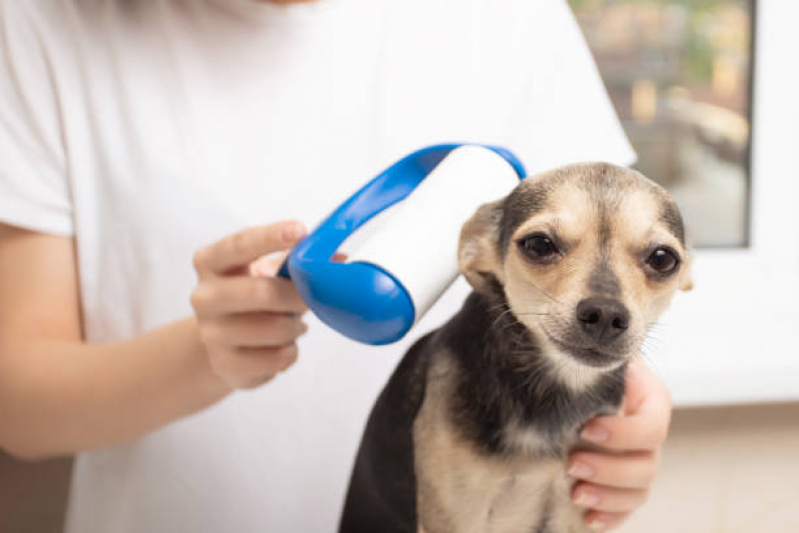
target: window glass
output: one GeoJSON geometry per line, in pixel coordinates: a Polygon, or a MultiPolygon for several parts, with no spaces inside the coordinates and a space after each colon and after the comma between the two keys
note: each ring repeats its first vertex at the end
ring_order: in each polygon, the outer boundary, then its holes
{"type": "Polygon", "coordinates": [[[569,0],[596,60],[615,108],[638,155],[637,169],[666,187],[680,204],[692,244],[699,247],[739,247],[748,245],[749,167],[752,35],[753,7],[748,0],[569,0]]]}

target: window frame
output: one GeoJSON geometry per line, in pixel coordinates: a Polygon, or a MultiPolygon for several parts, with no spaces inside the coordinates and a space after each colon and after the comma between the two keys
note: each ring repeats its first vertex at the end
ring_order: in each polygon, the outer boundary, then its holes
{"type": "Polygon", "coordinates": [[[645,350],[650,361],[671,389],[676,406],[691,406],[799,400],[799,349],[792,333],[799,328],[799,159],[795,155],[799,148],[799,68],[788,68],[795,64],[795,50],[799,50],[799,36],[794,22],[799,14],[799,4],[769,0],[752,1],[753,44],[750,122],[749,244],[747,248],[711,248],[695,250],[692,268],[696,289],[690,293],[677,295],[673,304],[655,328],[645,350]]]}

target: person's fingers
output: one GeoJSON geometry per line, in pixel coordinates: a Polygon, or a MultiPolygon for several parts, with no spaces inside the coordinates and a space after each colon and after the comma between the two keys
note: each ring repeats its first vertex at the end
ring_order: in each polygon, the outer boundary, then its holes
{"type": "Polygon", "coordinates": [[[290,221],[250,228],[229,236],[196,252],[194,259],[194,266],[200,276],[212,274],[223,274],[248,264],[267,254],[288,249],[301,239],[306,233],[304,226],[298,221],[290,221]]]}
{"type": "Polygon", "coordinates": [[[576,505],[599,511],[612,512],[630,512],[636,509],[644,503],[648,496],[648,489],[621,489],[584,482],[576,483],[572,491],[572,500],[576,505]]]}
{"type": "Polygon", "coordinates": [[[643,409],[656,408],[670,408],[671,404],[670,393],[662,381],[639,355],[630,364],[626,373],[625,386],[625,396],[624,411],[626,415],[638,412],[643,409]],[[651,394],[656,390],[658,394],[651,394]],[[654,399],[656,403],[652,404],[654,399]]]}
{"type": "MultiPolygon", "coordinates": [[[[276,276],[285,261],[287,260],[288,252],[282,252],[278,254],[271,254],[262,257],[249,264],[249,272],[251,275],[266,276],[276,276]]],[[[346,262],[348,256],[343,253],[336,252],[330,259],[331,262],[346,262]]]]}
{"type": "Polygon", "coordinates": [[[307,327],[297,315],[266,313],[248,313],[244,314],[228,315],[214,319],[201,325],[201,333],[202,341],[206,346],[215,347],[233,346],[254,347],[280,346],[291,343],[307,331],[307,327]]]}
{"type": "Polygon", "coordinates": [[[598,484],[616,488],[643,489],[648,488],[656,475],[658,463],[658,452],[638,452],[621,455],[611,455],[606,453],[586,451],[578,451],[571,454],[567,473],[572,477],[598,484]]]}
{"type": "Polygon", "coordinates": [[[622,451],[650,451],[658,448],[664,443],[667,437],[670,416],[668,411],[654,411],[643,411],[631,416],[599,417],[588,422],[581,432],[581,437],[585,440],[607,449],[622,451]]]}
{"type": "Polygon", "coordinates": [[[596,511],[593,510],[586,513],[583,520],[591,531],[608,531],[617,527],[629,517],[630,512],[615,513],[596,511]]]}
{"type": "Polygon", "coordinates": [[[285,251],[266,255],[259,258],[249,264],[249,274],[255,276],[261,276],[272,277],[276,276],[282,265],[285,262],[288,255],[288,251],[285,251]]]}
{"type": "Polygon", "coordinates": [[[305,304],[291,281],[280,278],[253,276],[240,276],[225,278],[214,278],[199,283],[191,297],[191,304],[199,318],[216,317],[232,313],[240,313],[260,311],[278,313],[303,313],[306,309],[305,304]]]}
{"type": "Polygon", "coordinates": [[[627,377],[627,400],[625,406],[625,415],[597,417],[587,423],[580,434],[582,438],[604,448],[623,451],[644,450],[654,450],[660,447],[666,439],[671,416],[671,399],[667,389],[656,375],[642,362],[634,362],[630,367],[627,377]]]}
{"type": "Polygon", "coordinates": [[[285,370],[296,361],[298,354],[298,349],[295,343],[279,347],[265,348],[240,348],[215,352],[210,359],[211,366],[216,374],[220,376],[227,385],[234,389],[251,388],[263,384],[280,372],[285,370]]]}

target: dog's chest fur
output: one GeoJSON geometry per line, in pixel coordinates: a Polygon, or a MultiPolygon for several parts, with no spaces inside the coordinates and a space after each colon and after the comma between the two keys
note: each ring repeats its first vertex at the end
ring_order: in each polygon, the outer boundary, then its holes
{"type": "Polygon", "coordinates": [[[525,333],[514,326],[511,315],[500,316],[495,303],[473,294],[459,314],[439,331],[430,346],[424,398],[413,426],[414,468],[416,472],[416,500],[418,521],[426,533],[445,532],[497,532],[561,533],[586,531],[582,518],[583,511],[572,503],[570,496],[573,482],[565,473],[567,452],[579,441],[578,429],[591,416],[616,410],[622,400],[621,369],[583,394],[573,393],[553,381],[535,355],[535,347],[531,339],[518,338],[525,333]]]}
{"type": "Polygon", "coordinates": [[[460,533],[464,532],[553,533],[583,532],[581,511],[570,502],[571,482],[565,474],[567,454],[577,441],[580,428],[591,416],[617,411],[623,397],[623,366],[602,376],[578,394],[556,381],[534,340],[509,312],[500,292],[495,299],[474,292],[460,311],[443,327],[418,341],[403,358],[379,397],[367,423],[353,471],[340,526],[342,533],[391,532],[460,533]]]}
{"type": "MultiPolygon", "coordinates": [[[[565,464],[562,458],[501,455],[478,449],[473,442],[466,440],[452,424],[449,414],[446,380],[452,371],[448,355],[440,352],[431,365],[427,394],[413,427],[415,464],[417,484],[417,514],[420,525],[425,524],[425,533],[442,532],[470,532],[479,533],[569,531],[581,531],[581,513],[573,507],[569,499],[572,483],[565,475],[565,464]]],[[[536,440],[538,435],[519,435],[520,440],[536,440]]],[[[528,447],[536,442],[523,443],[528,447]]]]}

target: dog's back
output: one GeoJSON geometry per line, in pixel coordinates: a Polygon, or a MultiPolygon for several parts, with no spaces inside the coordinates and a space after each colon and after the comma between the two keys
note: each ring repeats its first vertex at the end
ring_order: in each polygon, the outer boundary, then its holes
{"type": "Polygon", "coordinates": [[[405,355],[377,400],[368,421],[354,467],[340,526],[341,532],[417,532],[416,496],[416,479],[414,459],[413,425],[424,400],[430,356],[429,348],[432,333],[417,342],[405,355]]]}

